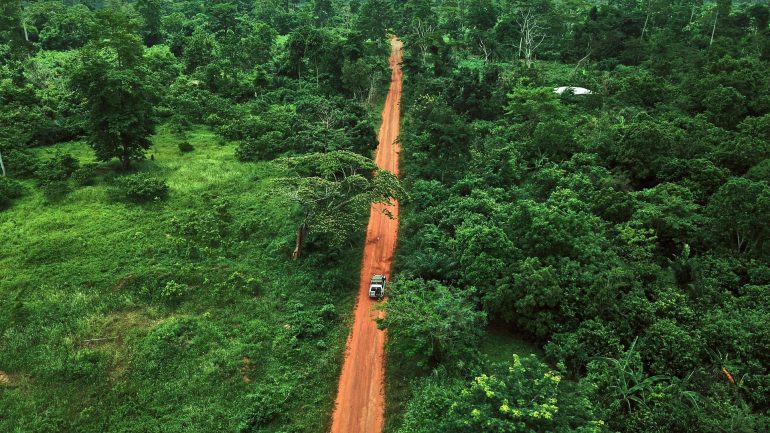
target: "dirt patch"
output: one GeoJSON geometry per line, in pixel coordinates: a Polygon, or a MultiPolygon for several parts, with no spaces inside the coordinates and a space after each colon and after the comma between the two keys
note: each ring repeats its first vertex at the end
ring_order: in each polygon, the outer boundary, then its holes
{"type": "Polygon", "coordinates": [[[139,332],[146,331],[158,324],[162,320],[152,318],[139,310],[124,310],[110,313],[102,317],[96,318],[88,333],[81,338],[78,342],[81,347],[99,347],[114,344],[121,345],[124,340],[130,336],[139,332]]]}
{"type": "Polygon", "coordinates": [[[113,312],[101,317],[94,318],[92,326],[86,334],[79,336],[78,346],[82,348],[98,348],[112,353],[113,364],[107,373],[112,381],[118,379],[128,370],[128,361],[131,355],[129,351],[128,343],[132,338],[142,336],[163,320],[151,317],[141,310],[123,310],[113,312]]]}
{"type": "Polygon", "coordinates": [[[128,274],[128,275],[122,278],[113,288],[113,292],[116,292],[121,290],[136,276],[133,274],[128,274]]]}
{"type": "Polygon", "coordinates": [[[0,370],[0,388],[5,387],[19,387],[29,379],[24,375],[8,373],[0,370]]]}
{"type": "Polygon", "coordinates": [[[243,376],[243,381],[246,383],[251,383],[251,379],[249,375],[249,371],[250,371],[252,365],[251,360],[248,356],[244,356],[242,360],[243,364],[241,368],[242,378],[243,376]]]}
{"type": "MultiPolygon", "coordinates": [[[[378,303],[368,298],[368,283],[373,274],[383,274],[390,278],[398,231],[398,203],[391,206],[374,205],[371,209],[364,252],[359,291],[353,327],[347,341],[346,354],[339,382],[339,387],[332,419],[332,433],[346,433],[357,432],[378,433],[382,431],[384,422],[384,395],[385,333],[377,328],[374,318],[384,313],[371,309],[378,303]],[[387,212],[394,218],[388,218],[387,212]]],[[[400,65],[402,57],[402,42],[393,38],[390,64],[392,71],[391,84],[382,115],[383,122],[379,134],[379,144],[375,160],[379,168],[398,174],[398,163],[399,145],[397,141],[400,128],[400,104],[402,80],[400,65]]]]}

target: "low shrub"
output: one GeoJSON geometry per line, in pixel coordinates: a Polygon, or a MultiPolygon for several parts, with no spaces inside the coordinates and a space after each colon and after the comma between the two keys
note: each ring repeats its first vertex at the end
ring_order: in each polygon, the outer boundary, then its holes
{"type": "Polygon", "coordinates": [[[47,201],[51,202],[55,202],[60,200],[64,198],[71,191],[71,187],[66,181],[60,180],[53,180],[42,184],[41,188],[45,197],[47,201]]]}
{"type": "Polygon", "coordinates": [[[252,161],[269,160],[274,158],[287,149],[283,148],[285,140],[282,133],[277,131],[270,131],[257,138],[247,138],[242,141],[236,151],[236,157],[242,161],[252,161]]]}
{"type": "Polygon", "coordinates": [[[168,305],[173,306],[178,305],[189,292],[192,289],[187,285],[183,283],[179,283],[173,280],[170,280],[165,284],[160,293],[162,301],[168,305]]]}
{"type": "Polygon", "coordinates": [[[152,177],[145,174],[136,174],[117,179],[117,185],[122,195],[130,201],[139,203],[151,201],[155,199],[164,199],[167,197],[169,190],[168,186],[164,180],[152,177]]]}
{"type": "Polygon", "coordinates": [[[63,367],[62,376],[67,379],[72,381],[87,380],[96,380],[105,373],[108,361],[103,353],[91,348],[86,348],[78,351],[71,355],[63,367]]]}
{"type": "Polygon", "coordinates": [[[94,163],[90,163],[82,166],[76,170],[72,173],[72,177],[76,185],[81,186],[86,186],[94,184],[94,180],[96,173],[96,169],[98,165],[94,163]]]}
{"type": "Polygon", "coordinates": [[[255,278],[242,272],[234,272],[224,281],[213,285],[211,292],[216,298],[218,302],[232,302],[245,296],[255,297],[259,295],[261,291],[261,283],[255,278]]]}
{"type": "Polygon", "coordinates": [[[0,209],[3,209],[9,206],[12,200],[20,197],[23,193],[23,189],[21,185],[16,181],[12,179],[5,177],[0,177],[0,209]]]}
{"type": "Polygon", "coordinates": [[[36,157],[26,152],[20,150],[12,149],[3,152],[3,160],[8,175],[18,178],[29,178],[34,176],[37,167],[38,161],[36,157]]]}
{"type": "Polygon", "coordinates": [[[57,153],[51,158],[47,160],[39,162],[35,170],[35,175],[42,186],[52,183],[65,181],[70,178],[79,167],[79,161],[71,155],[57,153]]]}

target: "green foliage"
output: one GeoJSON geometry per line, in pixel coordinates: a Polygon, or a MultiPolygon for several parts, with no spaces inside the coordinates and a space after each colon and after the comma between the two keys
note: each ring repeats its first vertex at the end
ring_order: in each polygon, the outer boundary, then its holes
{"type": "Polygon", "coordinates": [[[81,166],[73,172],[71,176],[77,186],[89,186],[94,184],[98,165],[94,163],[89,163],[81,166]]]}
{"type": "Polygon", "coordinates": [[[620,358],[607,358],[589,363],[589,377],[592,382],[597,384],[598,396],[602,396],[611,407],[624,412],[633,410],[637,406],[644,405],[648,395],[654,388],[655,383],[667,379],[662,376],[648,376],[644,371],[639,353],[636,347],[636,339],[620,358]]]}
{"type": "Polygon", "coordinates": [[[37,37],[42,47],[47,50],[65,50],[79,48],[86,44],[98,25],[94,12],[84,4],[76,4],[68,7],[59,2],[38,2],[31,4],[26,12],[30,20],[32,34],[37,37]]]}
{"type": "Polygon", "coordinates": [[[219,128],[223,135],[236,140],[242,140],[236,155],[241,161],[256,161],[273,159],[282,155],[347,150],[369,157],[377,142],[376,135],[369,116],[360,104],[340,98],[326,99],[311,95],[304,95],[297,105],[276,104],[258,112],[239,113],[230,119],[224,120],[219,128]]]}
{"type": "Polygon", "coordinates": [[[161,290],[160,295],[161,299],[166,303],[170,305],[176,305],[184,299],[189,293],[191,289],[188,285],[174,281],[175,280],[170,280],[165,284],[161,290]]]}
{"type": "Polygon", "coordinates": [[[0,209],[4,209],[8,207],[13,199],[20,198],[23,194],[23,189],[22,185],[18,182],[14,180],[7,177],[0,177],[0,209]]]}
{"type": "Polygon", "coordinates": [[[40,186],[47,201],[51,202],[55,202],[63,199],[67,195],[71,192],[72,188],[66,181],[60,180],[51,180],[40,186]]]}
{"type": "Polygon", "coordinates": [[[398,432],[471,432],[480,431],[503,432],[600,432],[607,431],[603,421],[596,418],[596,412],[590,399],[589,389],[564,386],[560,373],[551,370],[544,364],[531,357],[520,357],[514,354],[512,362],[497,367],[498,373],[476,375],[472,381],[450,387],[437,386],[435,379],[425,381],[418,394],[408,407],[404,423],[398,432]]]}
{"type": "Polygon", "coordinates": [[[383,307],[387,312],[385,319],[378,319],[378,327],[388,330],[388,344],[390,349],[414,360],[421,367],[432,367],[442,362],[456,362],[468,357],[481,335],[486,322],[486,314],[477,310],[473,302],[474,290],[461,290],[443,285],[435,281],[399,278],[396,282],[390,284],[388,292],[388,302],[383,307]]]}
{"type": "MultiPolygon", "coordinates": [[[[397,4],[403,19],[400,34],[405,39],[402,143],[402,179],[411,199],[402,202],[397,268],[402,272],[447,286],[475,287],[491,323],[488,333],[506,332],[545,347],[545,356],[590,391],[596,419],[603,419],[612,431],[711,431],[755,428],[764,417],[764,367],[763,344],[752,338],[758,330],[754,317],[768,313],[761,301],[748,308],[752,284],[766,284],[767,244],[760,222],[768,220],[763,204],[766,183],[768,87],[759,70],[767,68],[759,23],[768,9],[744,3],[695,5],[653,1],[593,6],[586,2],[475,2],[397,4]],[[523,67],[516,59],[527,58],[526,18],[535,21],[536,53],[523,67]],[[555,95],[554,87],[579,86],[591,89],[592,95],[555,95]],[[722,356],[709,355],[717,347],[722,356]]],[[[448,414],[466,372],[453,362],[439,363],[434,371],[453,368],[446,380],[419,379],[425,372],[408,368],[408,359],[394,350],[390,368],[409,377],[416,391],[408,402],[409,386],[393,379],[390,384],[399,401],[391,402],[391,431],[453,431],[428,413],[448,414]]],[[[484,362],[464,355],[462,365],[484,372],[484,362]]],[[[474,431],[490,430],[500,425],[490,420],[474,431]]]]}
{"type": "Polygon", "coordinates": [[[49,159],[38,163],[35,171],[35,175],[41,185],[44,186],[56,182],[63,182],[70,178],[80,167],[79,161],[71,155],[67,154],[57,154],[49,159]]]}
{"type": "Polygon", "coordinates": [[[181,153],[186,153],[191,152],[194,150],[194,146],[192,146],[189,142],[185,141],[178,143],[178,148],[181,153]]]}
{"type": "Polygon", "coordinates": [[[231,217],[228,211],[230,204],[225,202],[215,204],[204,212],[188,212],[182,213],[171,220],[170,231],[177,248],[177,254],[186,257],[197,258],[221,252],[223,247],[227,246],[230,241],[230,227],[231,217]]]}
{"type": "MultiPolygon", "coordinates": [[[[0,310],[0,331],[3,335],[0,365],[11,381],[0,390],[0,430],[104,432],[103,419],[111,419],[109,429],[137,431],[235,431],[249,424],[249,431],[285,430],[323,432],[327,429],[348,329],[344,314],[352,309],[360,262],[360,250],[347,249],[334,258],[293,262],[283,252],[292,241],[294,227],[290,222],[291,208],[271,189],[271,180],[286,174],[277,164],[241,164],[234,159],[235,144],[218,145],[215,133],[197,126],[190,129],[186,138],[197,148],[193,154],[179,155],[177,137],[164,128],[153,138],[156,161],[139,163],[148,176],[164,179],[174,191],[164,206],[132,206],[104,199],[112,185],[108,177],[90,187],[74,190],[66,200],[40,207],[41,193],[32,182],[25,182],[26,191],[0,219],[0,269],[15,269],[0,281],[0,297],[9,301],[0,310]],[[204,251],[205,228],[196,215],[208,215],[225,228],[215,247],[204,251]],[[181,233],[174,231],[174,218],[202,229],[181,233]],[[194,244],[203,253],[187,257],[179,243],[194,244]]],[[[57,145],[64,152],[84,161],[91,159],[91,149],[82,141],[57,145]]],[[[34,151],[45,159],[54,149],[43,148],[34,151]]]]}
{"type": "Polygon", "coordinates": [[[296,259],[301,255],[305,237],[309,234],[323,236],[331,247],[339,247],[348,240],[360,221],[372,204],[390,205],[393,200],[403,196],[403,190],[396,176],[386,170],[378,170],[372,159],[347,151],[336,151],[322,154],[310,154],[280,160],[294,176],[276,179],[275,189],[296,204],[297,239],[293,255],[296,259]]]}
{"type": "MultiPolygon", "coordinates": [[[[0,180],[0,202],[14,200],[0,220],[0,268],[15,270],[0,280],[1,367],[8,381],[0,394],[0,431],[325,431],[346,334],[344,316],[350,305],[359,261],[351,244],[371,202],[401,196],[398,272],[440,287],[445,304],[409,297],[433,313],[448,305],[490,317],[489,330],[545,346],[545,357],[593,393],[593,409],[571,398],[588,395],[566,379],[559,384],[555,420],[513,419],[500,413],[501,403],[471,381],[483,373],[522,395],[541,389],[540,377],[509,378],[470,349],[433,361],[434,378],[411,380],[428,372],[413,363],[431,356],[426,344],[411,358],[393,348],[388,427],[398,431],[401,407],[409,407],[407,426],[415,431],[564,430],[563,420],[603,420],[618,432],[762,431],[767,423],[770,353],[768,333],[767,164],[770,153],[770,37],[768,5],[751,2],[629,2],[598,5],[576,0],[544,1],[214,1],[206,2],[140,0],[129,5],[112,2],[3,2],[0,11],[0,144],[9,179],[0,180]],[[374,175],[369,158],[377,140],[372,114],[388,79],[386,30],[405,40],[402,151],[403,192],[393,175],[374,175]],[[110,200],[112,164],[85,165],[91,154],[77,140],[85,135],[100,161],[134,162],[175,191],[163,206],[130,206],[110,200]],[[556,86],[587,86],[594,94],[556,96],[556,86]],[[168,121],[178,135],[152,137],[156,122],[168,121]],[[295,242],[311,253],[300,263],[286,258],[295,242]],[[522,28],[527,15],[536,22],[534,35],[522,28]],[[195,147],[195,153],[181,155],[180,141],[195,147]],[[354,175],[339,177],[346,163],[356,167],[354,175]],[[316,200],[336,210],[317,212],[316,200]],[[152,141],[152,163],[142,160],[152,141]],[[449,289],[475,286],[474,294],[449,289]]],[[[457,319],[435,335],[480,335],[485,329],[457,319]]],[[[578,422],[572,430],[590,431],[600,426],[578,422]]],[[[504,338],[496,355],[510,352],[511,342],[504,338]]],[[[134,185],[149,198],[154,187],[134,185]]]]}
{"type": "Polygon", "coordinates": [[[573,332],[557,333],[545,347],[546,353],[551,359],[555,359],[562,363],[572,374],[582,372],[586,366],[597,356],[613,358],[619,355],[622,350],[622,346],[616,333],[600,320],[586,320],[573,332]]]}
{"type": "Polygon", "coordinates": [[[156,200],[163,200],[168,196],[169,188],[167,184],[164,180],[145,174],[136,174],[117,178],[116,183],[121,195],[130,201],[138,203],[146,202],[156,200]]]}
{"type": "Polygon", "coordinates": [[[144,48],[135,32],[137,25],[133,16],[123,10],[110,8],[100,11],[100,38],[82,50],[80,63],[73,77],[73,85],[87,101],[89,109],[88,124],[89,139],[99,160],[106,161],[116,157],[120,159],[124,170],[130,167],[130,161],[142,157],[150,145],[149,136],[154,132],[155,124],[153,110],[156,94],[144,78],[148,73],[142,58],[144,48]]]}
{"type": "Polygon", "coordinates": [[[7,152],[3,152],[3,161],[8,175],[18,178],[26,178],[34,176],[36,170],[38,166],[38,160],[28,152],[12,149],[7,152]]]}
{"type": "Polygon", "coordinates": [[[722,186],[711,198],[707,210],[712,219],[712,232],[715,240],[725,247],[732,248],[739,253],[761,253],[768,235],[766,224],[762,223],[770,216],[770,188],[766,182],[756,182],[742,178],[734,178],[722,186]]]}

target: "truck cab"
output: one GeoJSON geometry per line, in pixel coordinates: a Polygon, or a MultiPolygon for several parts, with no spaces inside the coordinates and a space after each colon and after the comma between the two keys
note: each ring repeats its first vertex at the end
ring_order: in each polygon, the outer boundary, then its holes
{"type": "Polygon", "coordinates": [[[386,282],[386,277],[383,275],[374,275],[371,279],[369,289],[369,297],[373,299],[382,299],[384,295],[385,288],[386,282]]]}

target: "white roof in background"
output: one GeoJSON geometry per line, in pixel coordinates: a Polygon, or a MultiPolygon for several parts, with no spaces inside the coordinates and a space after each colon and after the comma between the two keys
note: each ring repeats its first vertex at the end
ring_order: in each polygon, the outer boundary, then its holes
{"type": "Polygon", "coordinates": [[[554,88],[554,92],[561,95],[562,94],[570,90],[571,90],[573,94],[578,95],[592,94],[592,91],[588,89],[580,87],[575,87],[563,86],[565,87],[560,87],[554,88]]]}

